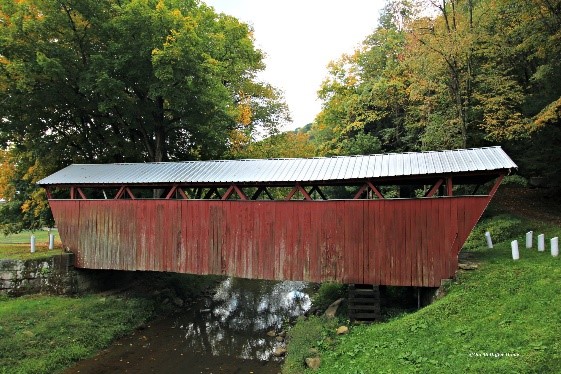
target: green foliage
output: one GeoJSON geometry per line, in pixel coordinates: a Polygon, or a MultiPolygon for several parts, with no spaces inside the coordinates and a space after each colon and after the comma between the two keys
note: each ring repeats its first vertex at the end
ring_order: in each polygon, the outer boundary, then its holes
{"type": "Polygon", "coordinates": [[[152,306],[149,301],[140,299],[126,299],[114,297],[88,296],[77,298],[42,296],[14,298],[0,301],[0,368],[2,373],[50,373],[62,370],[78,360],[83,359],[106,347],[115,339],[127,333],[150,317],[152,306]]]}
{"type": "Polygon", "coordinates": [[[335,332],[338,325],[335,319],[328,320],[323,317],[312,316],[308,318],[299,320],[297,324],[288,331],[287,336],[289,343],[287,347],[287,354],[282,369],[282,374],[298,374],[305,371],[305,359],[309,357],[314,357],[318,354],[313,350],[325,349],[329,349],[333,346],[335,339],[335,332]]]}
{"type": "Polygon", "coordinates": [[[506,186],[510,186],[527,187],[528,185],[528,180],[522,176],[520,175],[516,174],[514,175],[506,176],[503,180],[501,184],[501,185],[506,186]]]}
{"type": "Polygon", "coordinates": [[[322,154],[344,154],[361,153],[364,147],[354,145],[373,144],[376,151],[389,152],[463,148],[503,143],[520,166],[520,172],[525,177],[541,176],[558,185],[561,166],[561,159],[556,149],[561,137],[559,128],[561,87],[557,84],[561,79],[561,28],[559,3],[540,0],[521,2],[514,0],[483,2],[460,0],[436,2],[389,0],[380,17],[380,24],[353,53],[344,55],[337,61],[329,65],[329,74],[318,93],[323,105],[312,126],[311,135],[322,154]],[[365,136],[374,137],[376,141],[363,142],[365,136]],[[427,9],[432,16],[427,18],[427,9]]]}
{"type": "Polygon", "coordinates": [[[1,229],[10,232],[53,224],[45,198],[35,185],[39,179],[71,163],[161,161],[218,158],[223,157],[230,146],[245,142],[261,132],[274,133],[288,118],[288,111],[279,90],[256,80],[256,74],[264,68],[262,52],[255,48],[251,28],[233,17],[217,13],[200,1],[158,0],[96,0],[47,2],[35,0],[0,0],[0,114],[0,162],[3,166],[0,176],[0,195],[11,202],[2,208],[1,229]],[[4,175],[4,151],[8,144],[13,155],[8,178],[4,175]]]}
{"type": "Polygon", "coordinates": [[[290,132],[284,132],[279,134],[275,134],[261,140],[251,142],[238,149],[232,149],[229,156],[236,159],[247,158],[251,159],[268,158],[299,158],[314,157],[316,154],[316,147],[309,141],[309,137],[306,133],[290,132]]]}
{"type": "Polygon", "coordinates": [[[509,243],[522,233],[526,232],[531,229],[524,226],[522,220],[507,214],[502,214],[494,217],[482,219],[476,226],[468,238],[463,248],[464,250],[473,251],[480,250],[486,246],[485,232],[489,230],[493,243],[505,242],[508,241],[509,243]]]}
{"type": "Polygon", "coordinates": [[[322,311],[326,309],[332,303],[340,298],[344,298],[347,297],[347,285],[343,284],[326,282],[320,285],[320,287],[313,297],[313,305],[317,308],[322,311]]]}

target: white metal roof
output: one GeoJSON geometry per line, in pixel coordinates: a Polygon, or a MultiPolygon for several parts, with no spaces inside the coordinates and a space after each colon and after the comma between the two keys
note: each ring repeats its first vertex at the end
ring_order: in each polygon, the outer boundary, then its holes
{"type": "Polygon", "coordinates": [[[347,156],[299,159],[255,159],[146,163],[88,164],[73,164],[39,181],[40,185],[84,184],[90,185],[101,184],[147,184],[170,183],[238,183],[297,182],[319,182],[411,176],[436,175],[513,169],[518,167],[500,147],[490,147],[426,152],[415,152],[396,154],[378,154],[362,156],[347,156]]]}

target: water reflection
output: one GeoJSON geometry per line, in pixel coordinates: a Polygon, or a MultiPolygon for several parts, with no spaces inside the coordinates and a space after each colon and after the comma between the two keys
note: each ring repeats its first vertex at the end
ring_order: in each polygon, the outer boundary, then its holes
{"type": "Polygon", "coordinates": [[[284,281],[280,282],[247,280],[235,278],[228,278],[221,282],[217,287],[213,296],[204,300],[192,310],[195,316],[183,315],[177,319],[176,325],[183,333],[185,350],[216,356],[226,356],[254,360],[274,360],[273,352],[277,346],[285,344],[281,338],[266,335],[268,331],[274,330],[279,332],[287,321],[302,314],[311,307],[311,300],[307,290],[308,285],[303,282],[284,281]]]}

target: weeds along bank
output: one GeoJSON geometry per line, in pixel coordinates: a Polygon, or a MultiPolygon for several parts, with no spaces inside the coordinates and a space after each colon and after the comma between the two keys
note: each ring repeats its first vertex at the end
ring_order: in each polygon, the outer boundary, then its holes
{"type": "Polygon", "coordinates": [[[509,215],[502,215],[481,221],[465,248],[471,252],[470,260],[479,263],[476,271],[459,272],[456,280],[449,285],[446,296],[416,312],[395,317],[384,323],[351,326],[348,334],[339,336],[334,333],[338,325],[348,321],[327,321],[318,316],[299,321],[289,333],[288,351],[283,370],[285,374],[312,371],[305,368],[305,358],[319,356],[321,363],[317,373],[456,373],[460,372],[531,373],[558,373],[561,366],[561,341],[558,336],[561,329],[561,303],[559,299],[559,286],[561,282],[561,259],[552,257],[548,251],[537,252],[535,244],[533,249],[521,249],[519,261],[512,261],[510,243],[514,238],[523,243],[525,233],[530,230],[543,233],[548,237],[560,236],[561,227],[509,215]],[[494,249],[487,249],[483,233],[488,230],[494,232],[494,249]]]}
{"type": "Polygon", "coordinates": [[[14,297],[0,293],[0,374],[25,373],[57,373],[71,366],[76,362],[94,355],[111,344],[116,339],[126,335],[139,328],[155,316],[175,311],[176,305],[193,300],[217,282],[217,277],[208,277],[158,273],[95,271],[88,272],[81,269],[81,277],[85,279],[91,290],[110,290],[106,292],[75,293],[71,296],[37,294],[14,297]]]}
{"type": "Polygon", "coordinates": [[[87,295],[79,297],[32,295],[9,299],[6,295],[0,297],[0,373],[54,373],[66,368],[76,361],[90,356],[109,345],[113,340],[128,333],[152,316],[153,305],[150,300],[138,298],[125,298],[113,296],[87,295]]]}

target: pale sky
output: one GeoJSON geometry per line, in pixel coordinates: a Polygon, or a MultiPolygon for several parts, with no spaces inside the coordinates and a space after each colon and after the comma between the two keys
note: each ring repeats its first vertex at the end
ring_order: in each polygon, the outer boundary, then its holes
{"type": "Polygon", "coordinates": [[[288,126],[285,130],[301,127],[313,121],[321,108],[321,104],[317,97],[317,93],[323,80],[327,77],[327,64],[331,61],[339,59],[343,53],[351,53],[376,28],[380,10],[386,2],[382,0],[349,0],[343,1],[323,0],[202,0],[217,11],[234,16],[243,22],[253,26],[256,47],[265,52],[267,69],[259,77],[264,81],[282,90],[291,113],[293,124],[288,126]]]}

